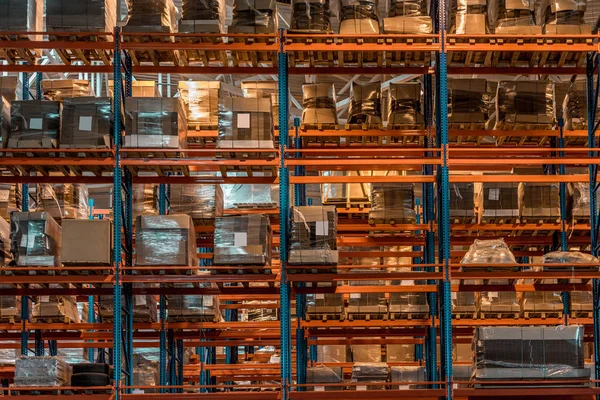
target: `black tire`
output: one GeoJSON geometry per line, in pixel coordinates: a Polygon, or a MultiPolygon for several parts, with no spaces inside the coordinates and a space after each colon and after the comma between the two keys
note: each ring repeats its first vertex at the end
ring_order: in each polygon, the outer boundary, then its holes
{"type": "Polygon", "coordinates": [[[73,374],[71,378],[71,386],[76,387],[92,387],[109,386],[110,382],[110,378],[107,374],[97,373],[79,373],[77,374],[73,374]]]}
{"type": "Polygon", "coordinates": [[[108,374],[109,372],[109,365],[105,363],[78,363],[78,364],[72,364],[73,374],[87,373],[91,373],[108,374]]]}

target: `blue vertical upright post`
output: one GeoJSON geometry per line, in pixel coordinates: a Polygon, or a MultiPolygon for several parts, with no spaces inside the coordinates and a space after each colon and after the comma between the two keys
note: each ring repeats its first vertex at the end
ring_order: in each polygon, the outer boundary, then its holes
{"type": "Polygon", "coordinates": [[[39,73],[36,73],[36,99],[38,100],[42,100],[43,98],[42,83],[43,75],[41,72],[37,72],[39,73]]]}
{"type": "MultiPolygon", "coordinates": [[[[94,295],[89,295],[88,298],[88,309],[87,322],[91,324],[95,323],[94,304],[94,295]]],[[[90,198],[88,201],[88,217],[90,220],[94,220],[94,199],[90,198]]],[[[94,362],[94,348],[89,348],[87,352],[87,358],[90,363],[94,362]]],[[[94,340],[87,341],[91,343],[94,340]]]]}
{"type": "MultiPolygon", "coordinates": [[[[167,385],[168,378],[167,367],[167,335],[166,324],[167,320],[166,305],[166,298],[164,294],[159,295],[159,307],[160,329],[160,335],[159,339],[160,343],[159,356],[159,366],[160,370],[159,377],[160,385],[163,386],[167,385]]],[[[167,211],[166,190],[166,184],[159,184],[159,215],[165,215],[167,211]]],[[[161,387],[160,392],[162,393],[166,393],[166,389],[161,387]]],[[[161,284],[161,288],[164,288],[164,284],[161,284]]]]}
{"type": "MultiPolygon", "coordinates": [[[[26,323],[28,322],[30,310],[30,304],[28,296],[22,296],[21,301],[21,319],[22,323],[21,342],[21,355],[28,355],[28,346],[29,332],[26,328],[26,323]]],[[[22,186],[22,203],[21,208],[23,212],[29,212],[29,185],[25,183],[22,186]]],[[[22,75],[22,100],[29,100],[29,83],[28,74],[24,72],[22,75]]]]}
{"type": "MultiPolygon", "coordinates": [[[[560,182],[559,187],[560,213],[561,226],[560,229],[560,245],[561,251],[568,251],[567,218],[568,220],[567,210],[567,188],[565,182],[560,182]]],[[[570,315],[570,291],[563,291],[561,295],[563,306],[563,313],[565,324],[568,324],[570,315]]],[[[563,150],[565,146],[564,133],[564,122],[563,118],[558,118],[558,125],[559,131],[558,146],[559,150],[558,154],[562,159],[564,156],[564,152],[563,150]]],[[[565,164],[560,164],[559,167],[558,172],[561,176],[566,174],[565,164]]],[[[565,281],[563,282],[567,283],[569,282],[565,281]]]]}
{"type": "MultiPolygon", "coordinates": [[[[122,365],[121,341],[122,327],[121,292],[120,268],[122,260],[121,245],[122,241],[121,234],[121,218],[114,218],[113,255],[113,261],[115,269],[115,278],[113,294],[113,309],[114,313],[113,338],[113,349],[115,400],[119,400],[120,396],[122,365]]],[[[114,35],[115,47],[113,65],[114,69],[113,73],[114,79],[113,117],[114,121],[113,133],[115,165],[113,175],[113,215],[118,216],[121,210],[122,170],[121,172],[120,157],[121,117],[120,111],[121,109],[121,71],[120,28],[116,26],[114,35]]]]}
{"type": "MultiPolygon", "coordinates": [[[[423,344],[415,344],[414,351],[414,361],[421,362],[423,359],[423,344]]],[[[416,206],[416,224],[421,224],[421,201],[418,197],[415,202],[416,206]]],[[[412,258],[413,265],[417,265],[421,264],[422,257],[418,256],[412,258]]],[[[414,246],[413,251],[420,253],[422,249],[421,246],[414,246]]],[[[415,234],[420,235],[422,231],[416,231],[415,234]]],[[[418,268],[418,271],[421,271],[421,268],[418,268]]]]}
{"type": "Polygon", "coordinates": [[[279,171],[280,193],[280,258],[281,266],[280,299],[281,317],[280,326],[281,336],[280,340],[281,358],[282,400],[288,400],[289,385],[292,381],[291,358],[291,334],[290,285],[286,277],[286,269],[288,245],[289,194],[289,171],[285,163],[285,156],[288,145],[289,128],[288,123],[289,119],[288,100],[288,57],[284,49],[284,30],[280,28],[279,35],[278,70],[279,74],[278,80],[279,100],[279,140],[280,162],[279,171]]]}

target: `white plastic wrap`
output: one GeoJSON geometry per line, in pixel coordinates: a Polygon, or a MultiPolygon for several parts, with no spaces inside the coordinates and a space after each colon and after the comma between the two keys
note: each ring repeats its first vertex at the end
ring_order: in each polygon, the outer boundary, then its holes
{"type": "Polygon", "coordinates": [[[548,81],[500,81],[498,85],[496,100],[496,119],[495,130],[512,130],[521,125],[545,125],[544,129],[552,129],[554,122],[555,115],[554,94],[554,86],[552,82],[548,81]]]}
{"type": "Polygon", "coordinates": [[[553,271],[583,271],[581,270],[595,271],[599,270],[597,266],[579,266],[576,264],[587,264],[598,263],[598,259],[592,255],[576,251],[556,251],[554,252],[546,253],[541,260],[545,264],[565,264],[565,267],[547,267],[546,270],[553,271]]]}
{"type": "Polygon", "coordinates": [[[306,83],[302,85],[303,97],[303,105],[301,123],[308,126],[337,125],[338,123],[336,107],[336,103],[335,88],[333,84],[325,83],[312,84],[306,83]]]}
{"type": "Polygon", "coordinates": [[[42,357],[22,357],[16,360],[15,367],[15,387],[49,387],[68,386],[72,372],[71,368],[65,361],[58,357],[40,356],[42,357]]]}
{"type": "Polygon", "coordinates": [[[274,140],[271,99],[266,98],[227,98],[224,101],[219,113],[217,148],[222,149],[235,148],[254,149],[252,148],[271,149],[275,147],[274,140]]]}
{"type": "Polygon", "coordinates": [[[51,32],[112,32],[116,24],[116,2],[113,0],[80,0],[76,1],[64,0],[46,0],[46,31],[51,32]]]}
{"type": "Polygon", "coordinates": [[[68,219],[85,219],[89,217],[88,200],[88,192],[86,184],[39,184],[37,193],[38,205],[37,211],[47,211],[55,220],[68,219]]]}
{"type": "Polygon", "coordinates": [[[371,207],[369,210],[369,219],[371,223],[384,224],[388,224],[392,223],[399,224],[410,224],[416,222],[416,213],[414,209],[414,185],[409,183],[373,183],[371,186],[371,207]]]}
{"type": "Polygon", "coordinates": [[[19,266],[61,266],[60,257],[61,229],[57,222],[46,212],[13,212],[11,215],[11,252],[13,256],[15,264],[19,266]]]}
{"type": "Polygon", "coordinates": [[[223,192],[224,204],[224,209],[267,208],[274,208],[278,207],[279,201],[279,185],[257,184],[221,184],[223,192]]]}
{"type": "Polygon", "coordinates": [[[172,0],[129,0],[130,4],[129,9],[129,18],[127,24],[123,29],[124,32],[176,32],[178,15],[177,9],[172,0]]]}
{"type": "Polygon", "coordinates": [[[222,96],[221,86],[221,82],[215,81],[181,81],[178,83],[179,93],[185,104],[187,109],[187,121],[189,129],[199,130],[208,129],[214,129],[218,126],[219,118],[219,103],[222,96]]]}
{"type": "Polygon", "coordinates": [[[454,34],[486,34],[490,33],[488,22],[488,9],[486,0],[452,0],[449,9],[450,22],[449,27],[449,33],[454,34]]]}
{"type": "Polygon", "coordinates": [[[341,3],[340,30],[340,34],[379,34],[380,32],[378,11],[376,3],[368,0],[364,1],[352,0],[342,0],[341,3]]]}

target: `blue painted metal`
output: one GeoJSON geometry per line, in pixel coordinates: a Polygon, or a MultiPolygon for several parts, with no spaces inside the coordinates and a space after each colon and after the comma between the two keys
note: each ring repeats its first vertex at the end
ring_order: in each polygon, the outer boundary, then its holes
{"type": "MultiPolygon", "coordinates": [[[[560,238],[560,247],[561,251],[568,251],[568,241],[567,226],[568,222],[567,205],[567,188],[565,182],[560,182],[559,187],[560,215],[561,217],[561,229],[559,234],[560,238]]],[[[563,312],[565,324],[568,324],[571,312],[570,307],[570,291],[563,291],[561,295],[563,306],[563,312]]],[[[564,119],[558,118],[559,137],[557,142],[559,150],[558,154],[560,157],[564,157],[564,151],[561,150],[565,148],[564,129],[564,119]]],[[[566,175],[565,164],[560,164],[558,168],[558,174],[562,175],[566,175]]],[[[564,283],[568,283],[568,281],[564,281],[564,283]]]]}
{"type": "Polygon", "coordinates": [[[37,73],[36,74],[36,99],[38,100],[42,100],[43,98],[42,83],[43,77],[43,73],[39,72],[37,73]]]}
{"type": "Polygon", "coordinates": [[[23,71],[22,76],[22,99],[25,101],[30,100],[31,98],[29,80],[29,74],[23,71]]]}
{"type": "MultiPolygon", "coordinates": [[[[414,361],[421,362],[423,358],[424,353],[422,344],[416,344],[414,351],[414,361]]],[[[416,223],[421,225],[421,201],[418,197],[416,200],[416,223]]],[[[412,259],[413,264],[417,265],[421,263],[422,258],[418,256],[412,259]]],[[[414,246],[412,250],[421,253],[421,246],[414,246]]],[[[422,231],[416,231],[415,234],[420,235],[422,231]]],[[[420,272],[421,268],[414,268],[420,272]]]]}
{"type": "Polygon", "coordinates": [[[35,344],[34,349],[35,356],[44,356],[44,344],[42,336],[42,331],[40,330],[35,330],[34,335],[35,344]]]}
{"type": "Polygon", "coordinates": [[[289,131],[288,124],[289,119],[288,98],[288,56],[284,51],[284,30],[280,28],[279,41],[278,63],[279,77],[279,138],[280,160],[279,172],[280,188],[280,247],[281,275],[280,291],[281,335],[281,367],[282,389],[282,400],[287,400],[289,396],[290,385],[292,381],[291,354],[291,338],[290,285],[286,278],[286,268],[288,247],[289,213],[289,171],[284,162],[289,140],[288,136],[289,131]]]}
{"type": "MultiPolygon", "coordinates": [[[[88,296],[88,308],[87,323],[95,323],[94,302],[94,296],[88,296]]],[[[94,199],[90,198],[88,201],[88,207],[89,211],[88,218],[93,221],[94,218],[93,212],[94,208],[94,199]]],[[[89,362],[94,363],[94,349],[90,347],[87,351],[87,358],[89,362]]],[[[93,342],[92,340],[87,342],[93,342]]],[[[92,330],[87,331],[91,332],[92,330]]]]}
{"type": "MultiPolygon", "coordinates": [[[[168,354],[173,352],[172,346],[167,347],[167,336],[173,336],[168,334],[166,327],[167,317],[166,295],[159,295],[159,302],[160,334],[159,365],[160,371],[159,378],[161,387],[167,385],[172,372],[174,375],[174,368],[171,368],[168,364],[168,354]]],[[[159,215],[165,215],[167,211],[166,188],[166,184],[161,184],[159,187],[159,215]]],[[[162,388],[160,393],[166,393],[166,389],[162,388]]],[[[164,287],[163,283],[160,287],[164,287]]],[[[174,382],[171,379],[171,384],[174,382]]]]}

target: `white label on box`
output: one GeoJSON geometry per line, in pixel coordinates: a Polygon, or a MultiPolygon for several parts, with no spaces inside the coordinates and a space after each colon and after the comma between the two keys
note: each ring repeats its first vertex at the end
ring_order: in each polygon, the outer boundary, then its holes
{"type": "Polygon", "coordinates": [[[500,200],[499,199],[499,197],[500,189],[496,188],[491,188],[490,190],[489,188],[488,194],[489,200],[496,201],[500,200]]]}
{"type": "Polygon", "coordinates": [[[325,298],[325,295],[321,293],[322,294],[315,294],[315,298],[318,300],[321,300],[325,298]]]}
{"type": "Polygon", "coordinates": [[[315,386],[314,391],[325,391],[325,387],[323,386],[315,386]]]}
{"type": "Polygon", "coordinates": [[[457,298],[457,294],[456,292],[452,292],[451,294],[451,298],[452,300],[456,300],[457,298]]]}
{"type": "Polygon", "coordinates": [[[132,389],[131,393],[134,394],[143,394],[145,393],[143,389],[132,389]]]}
{"type": "Polygon", "coordinates": [[[361,298],[361,294],[359,293],[351,293],[350,296],[351,299],[359,299],[361,298]]]}
{"type": "Polygon", "coordinates": [[[8,202],[9,198],[9,194],[10,194],[9,190],[2,190],[4,191],[0,191],[0,202],[8,202]]]}
{"type": "Polygon", "coordinates": [[[250,128],[250,114],[248,113],[238,113],[237,116],[237,128],[250,128]]]}
{"type": "Polygon", "coordinates": [[[491,298],[497,298],[499,296],[498,292],[488,292],[488,297],[491,298]]]}
{"type": "Polygon", "coordinates": [[[49,302],[49,297],[51,296],[40,296],[40,301],[41,303],[45,303],[49,302]]]}
{"type": "Polygon", "coordinates": [[[247,233],[243,232],[234,232],[234,246],[239,247],[243,247],[247,246],[247,233]]]}
{"type": "Polygon", "coordinates": [[[41,130],[43,125],[43,119],[41,118],[31,118],[30,120],[29,129],[41,130]]]}
{"type": "Polygon", "coordinates": [[[357,386],[356,389],[358,391],[365,391],[367,390],[367,386],[357,386]]]}
{"type": "Polygon", "coordinates": [[[316,235],[319,236],[327,236],[328,234],[328,221],[316,221],[316,235]]]}
{"type": "Polygon", "coordinates": [[[79,131],[91,131],[92,129],[92,117],[90,116],[80,116],[79,121],[79,131]]]}

